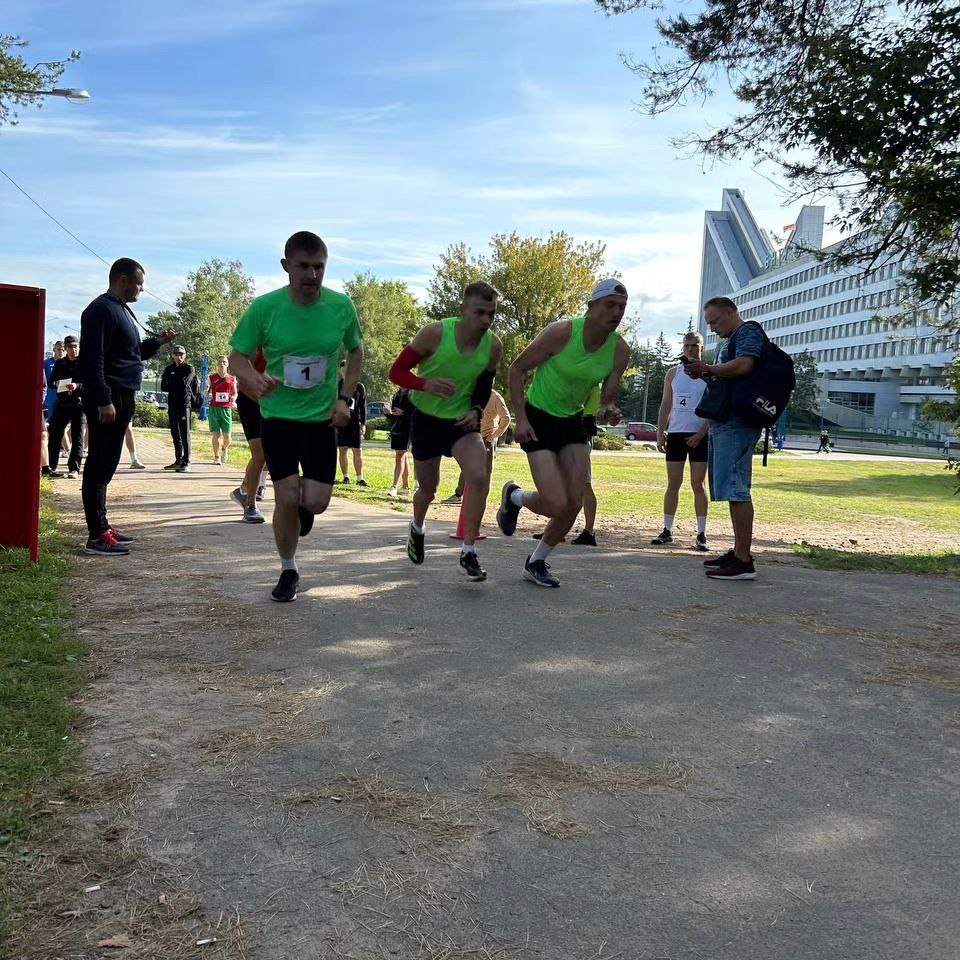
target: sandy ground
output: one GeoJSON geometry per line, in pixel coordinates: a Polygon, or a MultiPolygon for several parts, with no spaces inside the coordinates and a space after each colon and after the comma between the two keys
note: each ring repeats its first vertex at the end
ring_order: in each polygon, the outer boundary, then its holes
{"type": "MultiPolygon", "coordinates": [[[[480,550],[491,579],[480,585],[463,580],[445,522],[430,521],[426,564],[416,568],[405,559],[403,514],[336,501],[301,547],[302,594],[296,604],[276,605],[267,598],[278,572],[269,527],[244,525],[228,495],[237,473],[200,464],[190,476],[122,471],[112,491],[112,521],[138,538],[130,559],[83,558],[71,589],[77,622],[92,644],[93,681],[83,700],[84,781],[50,806],[63,831],[58,846],[23,872],[30,903],[13,948],[18,958],[481,958],[741,958],[953,959],[960,936],[957,800],[960,735],[960,605],[955,582],[940,579],[818,572],[764,549],[756,583],[718,584],[704,579],[699,557],[688,551],[560,548],[554,556],[560,591],[541,590],[519,578],[527,541],[490,536],[480,550]]],[[[62,508],[76,510],[76,493],[61,485],[62,508]]],[[[159,444],[143,450],[152,463],[167,462],[159,444]]]]}

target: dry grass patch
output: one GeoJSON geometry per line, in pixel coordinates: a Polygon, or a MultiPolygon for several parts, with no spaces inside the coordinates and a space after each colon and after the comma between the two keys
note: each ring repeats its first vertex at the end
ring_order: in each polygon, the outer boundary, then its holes
{"type": "Polygon", "coordinates": [[[291,810],[301,806],[325,802],[348,805],[362,812],[363,820],[377,826],[383,824],[400,826],[428,836],[434,841],[462,842],[483,828],[478,809],[469,810],[462,801],[426,793],[416,793],[386,780],[378,773],[370,775],[345,776],[333,779],[319,789],[294,791],[283,798],[284,805],[291,810]]]}
{"type": "Polygon", "coordinates": [[[384,905],[400,900],[414,899],[421,912],[432,911],[455,905],[456,899],[444,891],[432,878],[429,870],[412,869],[406,864],[399,866],[378,860],[372,863],[361,863],[350,877],[333,886],[345,904],[353,904],[363,899],[370,898],[384,905]]]}
{"type": "Polygon", "coordinates": [[[931,637],[891,637],[885,641],[875,636],[868,644],[878,652],[880,659],[880,666],[864,678],[869,682],[904,687],[927,687],[954,693],[960,692],[960,640],[931,637]]]}
{"type": "Polygon", "coordinates": [[[570,840],[591,832],[580,824],[557,813],[545,810],[543,804],[539,802],[535,802],[523,808],[523,813],[531,829],[558,840],[570,840]]]}

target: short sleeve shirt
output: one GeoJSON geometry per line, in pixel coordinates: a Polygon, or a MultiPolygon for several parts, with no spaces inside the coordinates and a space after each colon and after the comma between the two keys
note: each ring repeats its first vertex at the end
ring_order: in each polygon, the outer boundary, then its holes
{"type": "Polygon", "coordinates": [[[759,359],[763,354],[764,338],[761,328],[756,323],[748,322],[740,326],[731,337],[723,339],[718,349],[715,363],[720,364],[726,362],[728,356],[730,340],[735,340],[735,346],[734,353],[736,357],[749,356],[759,359]]]}
{"type": "Polygon", "coordinates": [[[348,296],[323,286],[320,298],[315,304],[306,307],[293,303],[286,286],[254,300],[241,318],[229,346],[250,357],[261,347],[266,361],[266,373],[280,380],[282,385],[259,401],[264,418],[316,422],[330,420],[338,395],[339,363],[341,349],[353,350],[361,345],[362,335],[356,310],[348,296]]]}

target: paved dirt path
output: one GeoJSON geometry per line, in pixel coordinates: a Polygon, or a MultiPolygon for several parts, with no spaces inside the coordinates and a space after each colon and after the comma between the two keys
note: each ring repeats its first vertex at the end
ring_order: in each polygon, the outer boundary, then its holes
{"type": "MultiPolygon", "coordinates": [[[[267,598],[278,573],[269,526],[244,526],[228,494],[239,472],[200,464],[191,476],[121,473],[113,489],[113,521],[139,538],[130,560],[82,559],[75,587],[79,622],[94,646],[94,681],[83,703],[87,780],[63,812],[72,840],[50,867],[58,882],[37,905],[35,957],[464,958],[809,958],[954,960],[960,938],[958,817],[960,722],[960,602],[955,581],[824,572],[768,560],[755,584],[708,583],[696,555],[564,548],[554,554],[561,591],[539,590],[518,576],[527,544],[491,536],[480,549],[491,579],[474,585],[461,578],[447,523],[428,523],[427,562],[417,569],[405,559],[403,515],[336,501],[301,546],[301,600],[281,607],[267,598]],[[128,938],[121,948],[94,948],[111,937],[128,938]]],[[[169,454],[151,441],[143,451],[154,464],[169,454]]]]}

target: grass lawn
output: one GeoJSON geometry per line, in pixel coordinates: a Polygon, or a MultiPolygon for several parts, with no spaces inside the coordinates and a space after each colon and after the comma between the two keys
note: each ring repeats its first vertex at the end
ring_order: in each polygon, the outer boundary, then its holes
{"type": "Polygon", "coordinates": [[[75,714],[71,700],[85,682],[81,662],[87,647],[69,628],[70,609],[62,590],[69,564],[66,540],[47,487],[42,496],[39,564],[30,567],[24,550],[0,550],[0,687],[0,943],[6,934],[4,919],[13,906],[5,900],[13,875],[38,855],[33,845],[52,810],[46,799],[57,796],[70,774],[76,755],[70,728],[75,714]]]}
{"type": "Polygon", "coordinates": [[[850,552],[809,545],[795,546],[795,553],[803,557],[813,566],[819,569],[837,571],[859,570],[886,573],[930,574],[960,577],[960,553],[956,552],[889,554],[881,554],[865,552],[850,552]]]}

